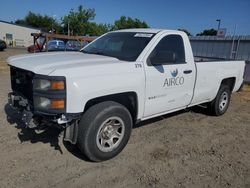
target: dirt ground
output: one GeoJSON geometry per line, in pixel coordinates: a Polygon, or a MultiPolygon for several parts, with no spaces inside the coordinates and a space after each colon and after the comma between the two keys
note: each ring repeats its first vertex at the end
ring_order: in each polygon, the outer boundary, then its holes
{"type": "Polygon", "coordinates": [[[244,92],[233,94],[230,106],[227,113],[220,117],[210,117],[200,108],[195,108],[164,116],[139,124],[134,129],[128,144],[121,154],[109,161],[98,163],[88,162],[75,147],[62,141],[62,135],[54,128],[40,133],[25,129],[20,125],[7,120],[6,112],[10,110],[6,105],[8,92],[10,87],[8,68],[5,64],[6,58],[12,54],[27,53],[22,49],[8,49],[4,52],[0,52],[0,131],[0,187],[23,187],[27,188],[32,187],[143,187],[190,187],[194,188],[207,187],[214,187],[250,188],[250,87],[246,86],[244,92]]]}

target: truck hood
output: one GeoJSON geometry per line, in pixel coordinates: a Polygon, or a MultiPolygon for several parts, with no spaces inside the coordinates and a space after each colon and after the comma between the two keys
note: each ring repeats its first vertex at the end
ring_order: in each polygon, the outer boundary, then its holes
{"type": "Polygon", "coordinates": [[[66,69],[68,68],[90,66],[101,64],[102,65],[106,63],[107,64],[120,62],[120,60],[116,59],[116,58],[98,55],[90,54],[85,54],[81,52],[50,52],[48,53],[44,53],[32,54],[13,56],[7,59],[7,63],[11,66],[31,71],[37,74],[49,75],[49,74],[58,69],[66,69]]]}

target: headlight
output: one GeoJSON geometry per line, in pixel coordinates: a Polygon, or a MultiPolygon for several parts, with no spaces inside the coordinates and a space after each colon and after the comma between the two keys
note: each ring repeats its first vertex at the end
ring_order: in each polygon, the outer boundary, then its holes
{"type": "Polygon", "coordinates": [[[49,90],[51,86],[51,81],[50,80],[40,79],[35,79],[33,84],[34,88],[34,89],[43,90],[49,90]]]}
{"type": "Polygon", "coordinates": [[[34,96],[34,108],[39,109],[46,110],[53,109],[51,110],[56,109],[64,109],[65,107],[65,100],[63,99],[51,99],[44,97],[40,97],[36,96],[35,98],[34,96]]]}
{"type": "Polygon", "coordinates": [[[65,113],[66,109],[66,81],[65,77],[61,76],[51,76],[39,75],[35,75],[33,79],[33,103],[34,111],[48,113],[54,113],[56,114],[61,113],[65,113]]]}
{"type": "Polygon", "coordinates": [[[45,91],[52,90],[64,90],[65,88],[65,86],[64,81],[56,81],[52,80],[40,79],[34,79],[33,88],[36,90],[41,90],[45,91]]]}

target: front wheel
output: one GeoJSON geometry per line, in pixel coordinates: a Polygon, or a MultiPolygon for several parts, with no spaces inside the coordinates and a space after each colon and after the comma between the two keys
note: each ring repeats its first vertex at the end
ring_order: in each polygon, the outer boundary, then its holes
{"type": "Polygon", "coordinates": [[[216,97],[212,102],[208,104],[208,108],[211,114],[217,116],[223,115],[227,110],[229,105],[231,96],[231,92],[229,86],[225,85],[221,85],[221,86],[218,92],[216,97]]]}
{"type": "Polygon", "coordinates": [[[132,119],[130,114],[128,110],[122,105],[118,103],[110,101],[106,101],[95,105],[89,108],[84,114],[79,124],[77,144],[82,153],[92,161],[103,161],[112,158],[121,152],[126,145],[130,137],[131,132],[132,128],[132,119]]]}

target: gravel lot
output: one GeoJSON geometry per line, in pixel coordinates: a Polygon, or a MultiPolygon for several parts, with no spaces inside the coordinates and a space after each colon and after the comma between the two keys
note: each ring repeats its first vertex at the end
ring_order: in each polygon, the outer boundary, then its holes
{"type": "MultiPolygon", "coordinates": [[[[69,187],[185,187],[231,187],[250,188],[250,87],[245,87],[243,92],[234,94],[228,112],[220,117],[212,117],[207,115],[202,108],[196,108],[190,109],[151,120],[138,125],[133,131],[131,138],[127,146],[120,155],[113,159],[102,163],[87,162],[75,147],[62,141],[62,137],[56,129],[50,129],[40,133],[25,129],[18,123],[7,119],[6,112],[12,113],[6,105],[8,92],[10,87],[8,68],[5,64],[6,57],[15,54],[26,53],[24,49],[8,49],[0,54],[0,107],[0,187],[69,187]]],[[[18,114],[15,114],[16,122],[18,122],[18,114]]]]}

